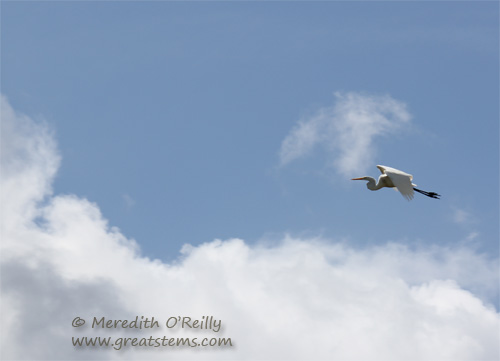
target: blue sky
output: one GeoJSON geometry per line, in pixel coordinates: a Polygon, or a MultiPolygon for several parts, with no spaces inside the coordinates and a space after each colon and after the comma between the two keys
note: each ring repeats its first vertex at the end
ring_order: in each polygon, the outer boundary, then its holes
{"type": "Polygon", "coordinates": [[[193,2],[90,2],[2,3],[2,90],[15,108],[53,125],[63,160],[54,188],[56,193],[73,193],[97,203],[111,224],[139,242],[145,255],[165,259],[186,243],[196,244],[217,238],[240,237],[251,242],[289,232],[296,234],[309,233],[349,239],[354,243],[400,240],[452,244],[477,231],[479,247],[496,255],[498,243],[498,5],[494,2],[306,2],[211,3],[193,2]],[[419,197],[410,204],[388,189],[373,194],[325,165],[321,151],[284,167],[279,167],[279,146],[297,121],[335,103],[334,92],[355,92],[389,96],[405,104],[412,118],[410,127],[397,134],[374,140],[377,153],[366,175],[378,176],[377,163],[412,172],[419,187],[443,194],[441,202],[419,197]],[[469,217],[457,226],[453,212],[466,212],[469,217]]]}
{"type": "MultiPolygon", "coordinates": [[[[223,320],[225,333],[238,341],[238,348],[219,352],[146,353],[148,358],[227,359],[498,359],[499,145],[499,4],[493,1],[379,2],[221,2],[1,1],[2,221],[1,265],[2,273],[2,357],[10,359],[116,359],[115,351],[77,352],[68,342],[71,318],[101,315],[122,319],[140,314],[168,317],[174,315],[215,315],[223,320]],[[419,188],[443,195],[439,201],[416,194],[411,203],[389,188],[373,192],[351,177],[378,176],[377,163],[412,173],[419,188]],[[25,339],[31,339],[34,347],[26,348],[25,339]]],[[[121,355],[125,358],[145,359],[141,350],[121,355]]]]}

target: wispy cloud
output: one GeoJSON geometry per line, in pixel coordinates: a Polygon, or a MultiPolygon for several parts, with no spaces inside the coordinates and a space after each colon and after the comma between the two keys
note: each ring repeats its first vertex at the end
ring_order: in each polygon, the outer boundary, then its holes
{"type": "Polygon", "coordinates": [[[376,150],[374,140],[378,137],[385,136],[396,132],[409,123],[411,118],[405,104],[387,95],[370,95],[353,92],[344,93],[336,92],[334,106],[321,108],[312,116],[297,123],[283,141],[279,152],[281,166],[286,165],[294,160],[308,156],[317,147],[326,152],[329,165],[334,166],[340,174],[347,175],[362,172],[372,165],[376,150]]]}
{"type": "Polygon", "coordinates": [[[8,359],[242,359],[313,359],[456,360],[498,359],[499,314],[491,305],[497,294],[498,262],[462,245],[455,248],[426,247],[412,250],[403,245],[393,244],[357,249],[326,239],[297,239],[288,236],[274,246],[250,245],[241,239],[217,240],[195,246],[185,246],[174,263],[140,257],[137,243],[127,238],[117,229],[109,228],[97,205],[76,196],[49,194],[54,171],[45,169],[46,164],[56,164],[59,158],[52,138],[46,129],[13,112],[6,101],[2,105],[2,135],[12,143],[2,155],[2,169],[7,168],[1,179],[2,233],[1,254],[1,359],[8,359]],[[136,315],[153,316],[158,320],[179,316],[198,317],[212,315],[223,322],[220,335],[208,330],[92,330],[89,326],[76,330],[71,327],[71,320],[77,316],[91,320],[94,316],[112,319],[133,319],[136,315]],[[129,352],[104,347],[74,348],[71,343],[71,335],[114,337],[231,337],[237,347],[221,349],[129,347],[129,352]],[[34,218],[44,218],[43,228],[34,218]]]}
{"type": "Polygon", "coordinates": [[[476,222],[476,218],[474,216],[471,212],[461,208],[456,207],[452,207],[452,218],[455,223],[460,224],[471,224],[476,222]]]}
{"type": "Polygon", "coordinates": [[[128,194],[123,194],[122,197],[124,203],[126,208],[129,210],[136,204],[135,200],[128,194]]]}

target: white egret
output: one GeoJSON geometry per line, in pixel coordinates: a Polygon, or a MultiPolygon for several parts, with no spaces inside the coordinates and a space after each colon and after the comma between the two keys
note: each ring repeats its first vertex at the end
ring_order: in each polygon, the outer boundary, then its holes
{"type": "Polygon", "coordinates": [[[358,178],[354,178],[351,180],[364,180],[368,181],[367,186],[368,189],[373,191],[378,190],[384,187],[395,188],[401,193],[403,197],[409,201],[414,198],[414,191],[418,192],[432,198],[439,199],[440,195],[436,193],[424,191],[416,188],[416,184],[411,183],[413,177],[412,175],[396,169],[387,166],[377,165],[377,168],[381,171],[382,175],[379,178],[377,183],[374,178],[366,176],[358,178]]]}

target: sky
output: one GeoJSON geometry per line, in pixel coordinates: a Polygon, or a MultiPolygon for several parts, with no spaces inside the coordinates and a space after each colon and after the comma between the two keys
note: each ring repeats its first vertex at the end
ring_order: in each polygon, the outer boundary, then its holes
{"type": "MultiPolygon", "coordinates": [[[[329,359],[499,359],[499,103],[499,7],[497,2],[82,2],[3,2],[1,6],[1,40],[2,354],[3,359],[329,359]],[[73,317],[132,319],[138,314],[158,317],[214,315],[223,322],[223,336],[235,339],[236,347],[168,350],[131,347],[127,350],[75,348],[68,336],[108,336],[95,330],[71,328],[73,317]],[[372,192],[353,177],[378,176],[380,163],[412,174],[419,188],[441,194],[440,201],[417,194],[410,203],[390,188],[372,192]],[[37,347],[26,348],[26,338],[37,347]]],[[[209,331],[182,330],[189,338],[209,331]]],[[[114,338],[126,331],[108,330],[114,338]]]]}

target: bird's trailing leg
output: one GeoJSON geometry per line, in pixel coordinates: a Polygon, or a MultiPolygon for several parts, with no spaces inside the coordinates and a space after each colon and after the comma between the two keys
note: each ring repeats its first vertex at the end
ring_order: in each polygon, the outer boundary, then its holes
{"type": "Polygon", "coordinates": [[[415,191],[432,198],[439,199],[440,195],[434,192],[429,192],[418,189],[417,188],[413,188],[415,191]]]}

